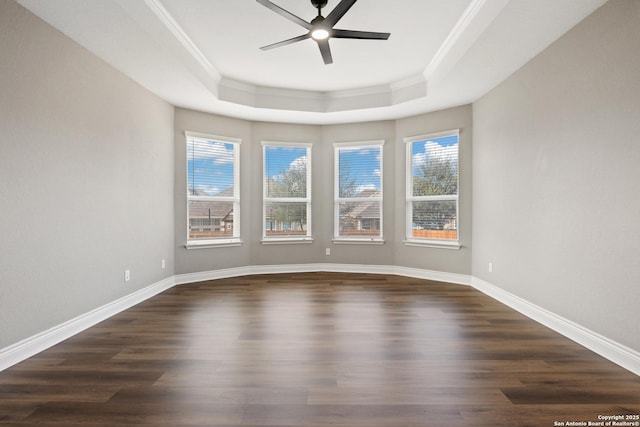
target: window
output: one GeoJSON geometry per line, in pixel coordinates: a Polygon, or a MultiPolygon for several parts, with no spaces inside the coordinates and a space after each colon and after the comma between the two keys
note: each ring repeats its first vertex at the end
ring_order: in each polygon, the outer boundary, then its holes
{"type": "Polygon", "coordinates": [[[407,144],[407,178],[406,185],[407,239],[407,243],[427,243],[458,247],[458,148],[459,130],[454,130],[440,133],[404,139],[407,144]]]}
{"type": "Polygon", "coordinates": [[[263,142],[263,242],[310,241],[311,233],[311,144],[263,142]]]}
{"type": "Polygon", "coordinates": [[[335,208],[334,234],[335,240],[368,241],[382,241],[382,152],[384,141],[370,141],[358,143],[340,143],[334,144],[335,155],[334,182],[335,208]]]}
{"type": "Polygon", "coordinates": [[[187,201],[188,233],[187,246],[198,246],[240,243],[239,210],[240,191],[239,184],[239,140],[187,132],[186,137],[187,165],[187,201]]]}

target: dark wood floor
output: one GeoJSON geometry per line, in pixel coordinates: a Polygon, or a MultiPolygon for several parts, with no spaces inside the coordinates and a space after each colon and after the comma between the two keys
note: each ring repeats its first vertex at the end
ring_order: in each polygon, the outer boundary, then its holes
{"type": "Polygon", "coordinates": [[[598,421],[598,415],[640,415],[640,378],[468,287],[395,276],[325,273],[302,274],[249,276],[178,286],[100,324],[28,360],[0,373],[0,425],[94,426],[161,425],[241,426],[552,426],[569,421],[598,421]]]}

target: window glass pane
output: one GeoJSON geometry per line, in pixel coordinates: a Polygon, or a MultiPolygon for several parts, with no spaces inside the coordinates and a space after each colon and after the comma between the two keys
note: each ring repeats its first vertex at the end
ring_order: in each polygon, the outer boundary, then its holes
{"type": "Polygon", "coordinates": [[[199,136],[187,134],[186,144],[187,166],[187,186],[188,240],[202,240],[239,238],[239,224],[233,220],[239,218],[239,197],[238,174],[236,170],[238,150],[238,143],[216,141],[214,137],[199,136]]]}
{"type": "Polygon", "coordinates": [[[339,202],[339,236],[346,237],[379,237],[381,234],[381,220],[380,215],[381,209],[381,205],[380,201],[363,201],[361,202],[339,202]]]}
{"type": "Polygon", "coordinates": [[[374,146],[370,147],[342,147],[337,150],[339,166],[338,188],[339,198],[366,197],[380,197],[381,183],[381,146],[374,146]]]}
{"type": "Polygon", "coordinates": [[[412,187],[412,196],[449,195],[458,195],[458,135],[452,135],[420,141],[412,142],[411,153],[412,187]]]}
{"type": "Polygon", "coordinates": [[[228,238],[233,237],[234,219],[234,202],[229,202],[189,200],[188,205],[189,239],[195,239],[228,238]]]}
{"type": "Polygon", "coordinates": [[[311,192],[308,178],[310,170],[310,146],[304,145],[283,145],[264,143],[263,153],[264,157],[263,182],[264,196],[264,237],[297,237],[310,236],[310,228],[308,222],[308,212],[311,192]],[[290,199],[299,199],[299,203],[290,199]]]}
{"type": "Polygon", "coordinates": [[[276,198],[289,198],[294,197],[307,198],[307,147],[291,147],[265,146],[264,152],[265,160],[264,183],[265,193],[267,197],[276,198]]]}
{"type": "Polygon", "coordinates": [[[307,235],[307,202],[265,202],[265,236],[281,236],[279,237],[307,235]]]}
{"type": "Polygon", "coordinates": [[[381,226],[382,222],[382,143],[374,145],[337,146],[335,152],[337,164],[335,181],[337,197],[335,208],[336,222],[336,237],[351,238],[365,237],[370,238],[382,238],[381,226]]]}
{"type": "Polygon", "coordinates": [[[187,175],[188,195],[199,196],[215,196],[234,197],[234,144],[200,138],[188,137],[187,142],[187,175]]]}
{"type": "Polygon", "coordinates": [[[425,201],[413,202],[411,237],[415,238],[457,240],[457,217],[456,206],[457,202],[453,200],[445,201],[425,201]]]}

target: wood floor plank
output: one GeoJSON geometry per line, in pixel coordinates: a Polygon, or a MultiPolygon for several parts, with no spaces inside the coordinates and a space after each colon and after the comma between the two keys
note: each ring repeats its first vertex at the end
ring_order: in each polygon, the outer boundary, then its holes
{"type": "Polygon", "coordinates": [[[399,385],[395,386],[389,385],[382,389],[375,387],[350,386],[330,387],[320,387],[310,388],[308,403],[312,405],[348,405],[352,406],[365,405],[424,405],[426,401],[430,405],[450,405],[454,407],[471,404],[478,405],[498,405],[510,403],[508,399],[499,388],[481,387],[477,388],[467,387],[433,386],[399,385]]]}
{"type": "Polygon", "coordinates": [[[85,426],[271,426],[338,427],[548,426],[567,421],[597,421],[598,415],[640,414],[640,378],[467,286],[389,275],[326,273],[299,273],[244,276],[177,286],[0,373],[0,425],[85,426]]]}

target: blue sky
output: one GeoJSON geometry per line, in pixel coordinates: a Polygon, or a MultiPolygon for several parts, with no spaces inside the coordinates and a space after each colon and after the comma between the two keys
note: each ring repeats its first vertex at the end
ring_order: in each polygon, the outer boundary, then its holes
{"type": "Polygon", "coordinates": [[[448,158],[457,159],[458,145],[458,135],[451,135],[437,138],[431,138],[419,141],[412,142],[412,160],[415,172],[419,166],[427,161],[430,156],[434,156],[442,158],[448,158]]]}
{"type": "MultiPolygon", "coordinates": [[[[233,185],[233,144],[214,141],[195,140],[191,146],[193,150],[187,149],[187,175],[189,187],[193,184],[199,192],[209,195],[215,195],[233,185]],[[195,183],[191,180],[195,173],[195,183]]],[[[352,165],[351,170],[351,175],[356,178],[356,187],[358,191],[369,189],[381,189],[380,147],[354,147],[354,149],[341,148],[340,152],[340,162],[346,162],[352,165]]],[[[299,167],[306,164],[307,147],[267,147],[265,163],[267,177],[274,178],[293,167],[299,167]]],[[[438,138],[432,138],[414,142],[412,148],[413,165],[417,166],[423,162],[431,155],[448,157],[457,152],[458,136],[452,135],[438,138]]]]}
{"type": "Polygon", "coordinates": [[[234,159],[234,144],[214,141],[207,141],[196,139],[192,144],[188,144],[187,151],[187,178],[189,187],[194,186],[199,193],[214,196],[220,192],[232,187],[234,178],[234,159]]]}
{"type": "Polygon", "coordinates": [[[341,165],[346,164],[350,165],[349,168],[351,177],[356,178],[355,184],[356,188],[356,193],[368,189],[381,189],[381,168],[380,161],[381,147],[354,147],[354,149],[342,148],[339,152],[339,161],[341,165]]]}
{"type": "Polygon", "coordinates": [[[292,168],[300,167],[306,164],[307,147],[272,147],[274,146],[265,148],[265,162],[266,174],[268,178],[275,178],[280,174],[292,168]]]}

